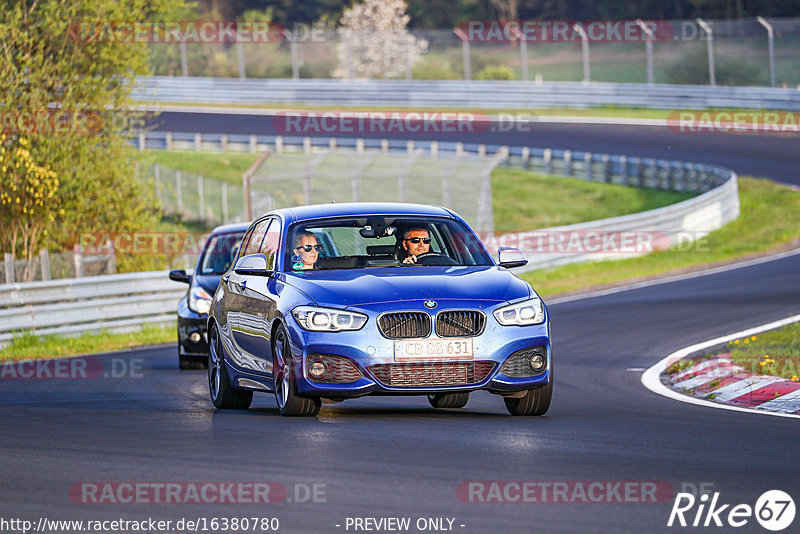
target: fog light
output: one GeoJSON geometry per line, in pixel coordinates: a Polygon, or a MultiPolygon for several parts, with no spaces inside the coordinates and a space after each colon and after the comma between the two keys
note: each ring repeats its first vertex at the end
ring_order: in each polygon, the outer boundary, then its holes
{"type": "Polygon", "coordinates": [[[190,342],[195,343],[195,344],[201,341],[201,335],[197,332],[192,332],[189,337],[190,342]]]}
{"type": "Polygon", "coordinates": [[[309,373],[312,377],[317,378],[322,377],[325,373],[325,365],[321,362],[317,361],[312,363],[309,368],[309,373]]]}
{"type": "Polygon", "coordinates": [[[532,369],[537,372],[541,371],[544,367],[546,362],[544,358],[541,354],[535,353],[530,359],[529,363],[532,369]]]}

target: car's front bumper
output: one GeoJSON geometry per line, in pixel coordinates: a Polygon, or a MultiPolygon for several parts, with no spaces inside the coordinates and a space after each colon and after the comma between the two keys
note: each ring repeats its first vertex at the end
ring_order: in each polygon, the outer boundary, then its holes
{"type": "Polygon", "coordinates": [[[208,315],[195,312],[188,307],[188,300],[185,296],[179,303],[177,312],[178,318],[177,324],[178,334],[178,342],[179,354],[183,356],[208,357],[208,349],[207,336],[206,332],[208,315]],[[197,333],[200,338],[196,342],[192,340],[192,333],[197,333]]]}

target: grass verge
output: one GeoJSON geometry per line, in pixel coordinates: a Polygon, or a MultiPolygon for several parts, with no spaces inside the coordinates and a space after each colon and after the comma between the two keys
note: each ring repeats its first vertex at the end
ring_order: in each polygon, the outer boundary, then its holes
{"type": "Polygon", "coordinates": [[[752,373],[777,376],[796,381],[800,380],[800,322],[798,322],[753,336],[729,342],[728,348],[730,352],[732,361],[752,373]]]}
{"type": "Polygon", "coordinates": [[[739,178],[739,192],[741,209],[739,217],[734,221],[691,244],[628,259],[603,261],[569,265],[526,273],[521,276],[529,282],[545,297],[581,290],[595,289],[646,278],[680,273],[705,266],[724,263],[754,255],[764,254],[780,248],[800,245],[800,193],[768,179],[739,178]]]}
{"type": "Polygon", "coordinates": [[[49,335],[41,336],[28,332],[14,338],[12,343],[0,350],[0,361],[11,361],[52,358],[109,352],[147,345],[176,342],[177,338],[175,325],[166,326],[152,325],[144,325],[141,330],[123,333],[116,333],[105,331],[71,336],[49,335]]]}

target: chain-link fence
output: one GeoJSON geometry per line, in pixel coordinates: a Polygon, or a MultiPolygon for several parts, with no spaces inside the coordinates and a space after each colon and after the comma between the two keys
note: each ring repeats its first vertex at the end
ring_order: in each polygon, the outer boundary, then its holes
{"type": "Polygon", "coordinates": [[[361,147],[355,150],[316,147],[310,152],[283,152],[271,155],[250,179],[252,210],[254,217],[272,209],[316,203],[341,202],[404,202],[441,205],[456,211],[476,229],[489,231],[493,230],[490,172],[499,163],[497,158],[481,158],[470,154],[447,155],[433,155],[420,149],[399,153],[388,152],[388,141],[383,148],[361,147]]]}
{"type": "Polygon", "coordinates": [[[70,278],[76,278],[117,273],[116,256],[113,250],[99,254],[85,254],[78,245],[71,251],[52,253],[45,249],[41,250],[39,255],[30,259],[18,259],[9,253],[3,253],[3,261],[0,265],[0,284],[7,283],[24,282],[70,278]]]}
{"type": "MultiPolygon", "coordinates": [[[[537,81],[589,81],[627,83],[648,83],[648,45],[640,33],[631,39],[613,32],[599,34],[589,31],[586,47],[572,25],[563,39],[523,38],[512,32],[466,34],[463,42],[452,29],[412,31],[413,37],[427,42],[427,48],[419,60],[400,69],[397,78],[430,80],[449,79],[511,79],[537,81]]],[[[792,87],[800,85],[800,19],[705,20],[710,33],[697,21],[657,21],[658,29],[651,46],[652,82],[672,84],[709,84],[745,86],[765,86],[774,85],[792,87]],[[713,59],[713,76],[710,70],[709,49],[713,59]]],[[[344,73],[354,70],[338,64],[338,33],[329,29],[295,33],[298,39],[261,43],[160,43],[151,45],[153,69],[156,75],[266,78],[332,78],[337,67],[344,73]]],[[[392,61],[402,63],[414,56],[395,49],[392,61]]],[[[612,27],[615,21],[601,21],[612,27]]],[[[345,55],[345,61],[352,61],[352,55],[345,55]]],[[[497,21],[481,21],[485,26],[497,21]]]]}

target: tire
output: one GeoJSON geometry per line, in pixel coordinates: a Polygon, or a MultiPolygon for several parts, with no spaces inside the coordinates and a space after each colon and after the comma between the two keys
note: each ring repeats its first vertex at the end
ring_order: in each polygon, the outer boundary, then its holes
{"type": "Polygon", "coordinates": [[[230,383],[224,358],[224,349],[219,338],[218,327],[214,324],[209,333],[209,355],[208,368],[209,390],[212,402],[217,409],[247,409],[251,405],[253,396],[252,391],[233,388],[230,383]]]}
{"type": "Polygon", "coordinates": [[[430,405],[435,408],[463,408],[468,403],[469,397],[469,392],[463,392],[459,393],[453,393],[431,394],[427,395],[430,405]]]}
{"type": "Polygon", "coordinates": [[[317,416],[321,406],[321,399],[317,398],[304,397],[297,394],[296,383],[294,376],[294,368],[290,345],[286,331],[283,325],[279,325],[274,337],[273,358],[274,389],[276,400],[280,414],[284,416],[317,416]]]}
{"type": "Polygon", "coordinates": [[[206,366],[201,358],[191,356],[179,355],[179,366],[180,370],[203,370],[206,366]]]}
{"type": "Polygon", "coordinates": [[[548,411],[552,396],[553,386],[552,367],[551,370],[550,380],[547,385],[528,390],[524,396],[519,398],[504,398],[506,407],[511,415],[520,416],[539,416],[543,415],[548,411]]]}

